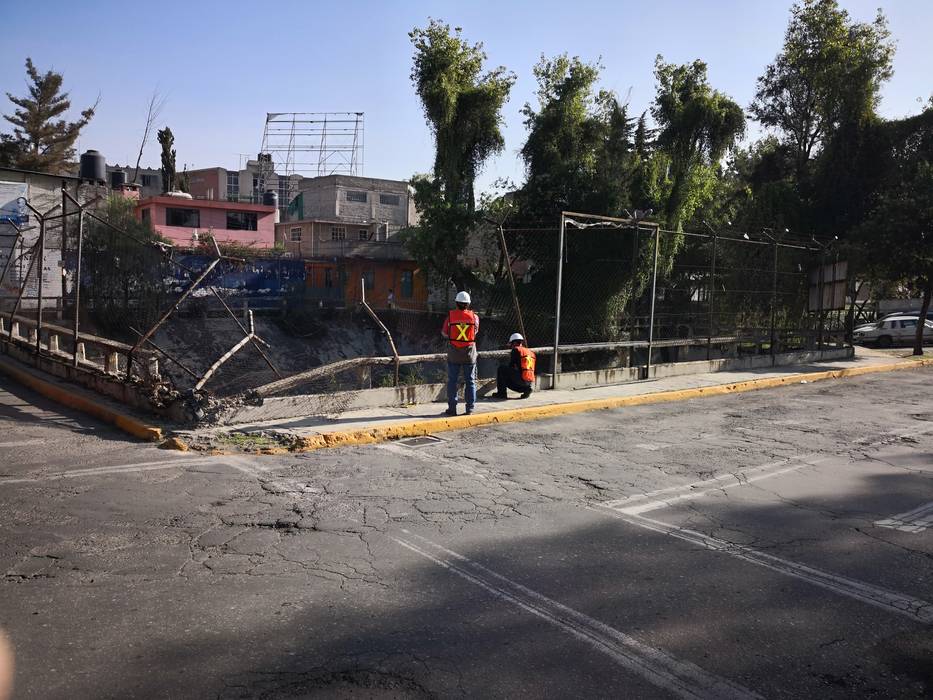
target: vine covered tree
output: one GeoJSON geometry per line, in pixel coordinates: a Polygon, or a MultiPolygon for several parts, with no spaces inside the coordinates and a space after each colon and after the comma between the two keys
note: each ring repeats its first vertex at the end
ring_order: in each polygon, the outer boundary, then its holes
{"type": "Polygon", "coordinates": [[[74,145],[81,131],[90,121],[94,115],[97,104],[82,111],[78,120],[70,122],[61,117],[72,108],[68,92],[62,92],[63,75],[50,70],[43,74],[37,70],[31,59],[26,58],[26,72],[30,82],[27,96],[17,97],[8,92],[7,97],[17,107],[12,115],[4,115],[4,119],[14,126],[13,135],[3,135],[0,151],[3,161],[14,167],[56,174],[66,174],[75,160],[74,145]]]}
{"type": "Polygon", "coordinates": [[[505,148],[501,130],[501,110],[508,97],[516,76],[502,67],[484,70],[486,56],[481,43],[470,44],[462,37],[460,29],[432,19],[427,27],[414,29],[409,35],[414,48],[411,79],[422,104],[426,120],[434,136],[435,156],[432,175],[414,177],[415,199],[421,218],[419,225],[408,232],[407,243],[414,256],[432,273],[443,279],[451,279],[459,286],[464,286],[469,275],[458,259],[466,244],[467,237],[475,218],[475,179],[487,159],[505,148]]]}
{"type": "Polygon", "coordinates": [[[668,177],[669,188],[662,206],[663,221],[670,229],[677,230],[690,218],[696,208],[712,197],[717,169],[722,159],[744,133],[745,117],[742,108],[730,98],[708,85],[706,64],[698,60],[686,65],[667,64],[658,55],[655,66],[657,93],[651,112],[658,129],[656,147],[669,158],[668,177]]]}

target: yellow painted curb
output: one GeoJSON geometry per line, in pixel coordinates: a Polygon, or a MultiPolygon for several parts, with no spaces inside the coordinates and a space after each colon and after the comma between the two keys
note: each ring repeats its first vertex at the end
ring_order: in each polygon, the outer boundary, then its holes
{"type": "Polygon", "coordinates": [[[545,419],[559,416],[599,410],[677,401],[751,391],[800,383],[843,378],[933,365],[933,359],[918,360],[810,373],[801,373],[779,377],[756,379],[735,383],[630,396],[587,400],[527,408],[511,409],[445,418],[425,419],[384,427],[322,433],[301,438],[300,445],[291,451],[305,452],[324,448],[360,445],[494,424],[545,419]]]}
{"type": "Polygon", "coordinates": [[[13,378],[19,383],[60,404],[86,413],[106,422],[131,435],[145,440],[156,441],[162,438],[161,428],[147,424],[134,417],[97,402],[90,398],[70,392],[65,388],[44,380],[14,366],[5,361],[0,361],[0,370],[13,378]]]}

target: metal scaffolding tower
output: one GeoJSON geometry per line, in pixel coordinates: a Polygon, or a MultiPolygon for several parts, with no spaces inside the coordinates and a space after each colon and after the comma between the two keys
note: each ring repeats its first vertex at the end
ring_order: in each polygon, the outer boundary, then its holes
{"type": "Polygon", "coordinates": [[[267,113],[259,156],[260,168],[259,191],[264,192],[275,180],[274,174],[285,178],[288,184],[286,190],[279,186],[280,198],[284,193],[287,201],[279,203],[285,207],[297,193],[297,179],[291,176],[313,177],[336,174],[363,175],[364,129],[364,112],[290,112],[285,113],[267,113]]]}

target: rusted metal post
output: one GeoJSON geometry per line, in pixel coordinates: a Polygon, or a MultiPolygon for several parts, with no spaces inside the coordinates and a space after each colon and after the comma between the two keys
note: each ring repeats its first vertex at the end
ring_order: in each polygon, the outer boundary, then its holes
{"type": "Polygon", "coordinates": [[[13,336],[13,319],[18,310],[28,282],[36,261],[35,247],[33,247],[33,252],[30,258],[30,262],[22,282],[13,308],[9,316],[11,323],[10,334],[9,336],[11,340],[13,336]]]}
{"type": "Polygon", "coordinates": [[[142,344],[150,339],[162,324],[167,320],[210,273],[219,262],[219,257],[210,262],[206,268],[185,291],[177,301],[162,316],[133,346],[127,356],[126,380],[130,382],[131,374],[131,369],[134,355],[142,344]]]}
{"type": "Polygon", "coordinates": [[[386,336],[393,354],[394,362],[394,386],[399,387],[399,371],[400,361],[398,352],[391,334],[387,328],[370,307],[366,301],[365,294],[365,278],[361,278],[361,304],[375,322],[386,336]]]}
{"type": "MultiPolygon", "coordinates": [[[[631,292],[630,315],[630,331],[629,340],[634,342],[636,330],[636,297],[638,265],[639,227],[637,216],[634,219],[634,229],[631,268],[631,292]]],[[[633,364],[634,347],[629,350],[629,367],[633,364]]]]}
{"type": "Polygon", "coordinates": [[[249,330],[248,334],[211,365],[194,387],[194,391],[200,391],[217,369],[254,338],[255,334],[252,311],[249,311],[249,330]]]}
{"type": "MultiPolygon", "coordinates": [[[[248,335],[250,334],[240,321],[232,310],[219,293],[215,287],[209,287],[216,298],[217,298],[243,333],[248,335]]],[[[260,345],[261,339],[257,336],[253,335],[251,339],[252,344],[262,357],[267,364],[277,377],[282,378],[282,376],[270,359],[262,349],[260,345]]],[[[252,312],[247,310],[248,317],[252,319],[252,312]]]]}
{"type": "Polygon", "coordinates": [[[710,276],[709,301],[709,323],[707,345],[707,361],[711,360],[711,349],[715,316],[714,306],[715,302],[717,247],[718,236],[714,233],[712,237],[712,246],[710,276]]]}
{"type": "Polygon", "coordinates": [[[36,339],[35,352],[38,357],[41,347],[41,333],[42,327],[43,299],[44,258],[45,238],[46,224],[44,218],[40,218],[40,226],[38,246],[39,247],[38,256],[37,298],[37,308],[36,339]]]}
{"type": "Polygon", "coordinates": [[[84,222],[84,208],[79,208],[78,221],[77,248],[77,257],[73,283],[74,287],[73,350],[73,366],[77,367],[79,363],[78,351],[79,337],[80,297],[83,244],[84,222]]]}
{"type": "Polygon", "coordinates": [[[654,255],[651,304],[650,310],[649,333],[647,352],[647,357],[645,378],[650,378],[652,348],[654,333],[656,292],[657,276],[659,254],[660,226],[654,223],[655,228],[654,251],[654,255]]]}
{"type": "Polygon", "coordinates": [[[818,350],[822,359],[823,345],[823,338],[825,321],[824,316],[824,304],[825,266],[825,248],[821,246],[820,253],[818,284],[818,322],[819,326],[818,331],[818,350]]]}
{"type": "Polygon", "coordinates": [[[503,226],[499,223],[498,228],[500,244],[503,253],[510,287],[513,305],[515,311],[520,332],[525,339],[527,344],[528,340],[523,322],[523,319],[517,295],[516,287],[506,241],[504,234],[503,226]]]}
{"type": "Polygon", "coordinates": [[[770,321],[770,347],[771,363],[774,367],[776,360],[775,352],[776,338],[776,321],[777,299],[778,267],[778,247],[777,240],[773,240],[773,270],[770,321]]]}
{"type": "MultiPolygon", "coordinates": [[[[149,339],[146,343],[169,360],[179,367],[190,376],[198,380],[198,375],[179,360],[149,339]]],[[[138,330],[132,326],[129,326],[130,330],[141,337],[143,334],[138,330]]]]}
{"type": "Polygon", "coordinates": [[[552,389],[557,389],[559,373],[559,343],[562,290],[562,281],[566,217],[563,211],[560,218],[558,261],[555,313],[554,342],[552,359],[552,389]]]}
{"type": "Polygon", "coordinates": [[[17,225],[10,222],[8,225],[12,226],[15,232],[14,236],[14,240],[11,246],[7,261],[5,262],[3,270],[0,274],[0,285],[3,282],[9,269],[12,265],[16,248],[22,236],[22,230],[17,225]]]}

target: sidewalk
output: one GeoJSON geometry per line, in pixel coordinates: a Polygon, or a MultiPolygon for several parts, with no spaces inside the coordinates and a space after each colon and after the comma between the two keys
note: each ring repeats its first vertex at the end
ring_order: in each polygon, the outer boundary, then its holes
{"type": "Polygon", "coordinates": [[[573,413],[734,393],[791,384],[933,365],[933,358],[906,359],[857,347],[855,358],[775,368],[687,375],[586,389],[537,391],[529,399],[479,400],[472,416],[463,415],[463,403],[458,406],[459,416],[451,418],[444,415],[445,403],[420,404],[409,407],[376,408],[348,411],[337,417],[316,416],[196,430],[179,433],[180,438],[194,442],[205,442],[231,433],[272,435],[295,450],[308,450],[341,445],[361,444],[497,423],[548,418],[573,413]]]}

